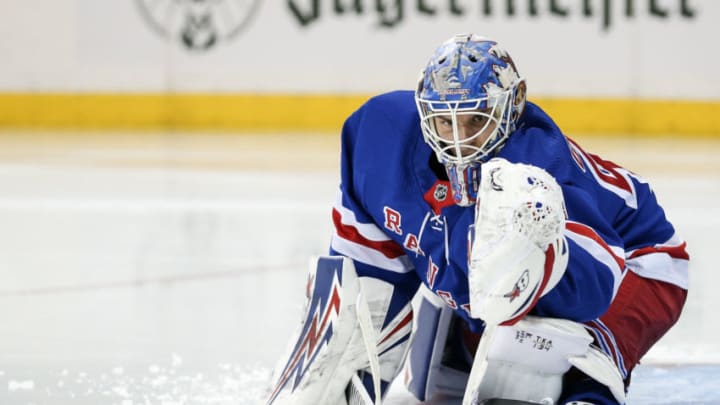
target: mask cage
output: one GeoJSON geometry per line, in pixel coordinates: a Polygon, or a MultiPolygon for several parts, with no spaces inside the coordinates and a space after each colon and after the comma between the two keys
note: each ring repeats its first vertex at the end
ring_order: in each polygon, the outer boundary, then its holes
{"type": "Polygon", "coordinates": [[[470,100],[448,101],[427,100],[416,97],[416,104],[421,117],[421,126],[424,138],[434,151],[442,164],[457,166],[461,169],[473,163],[485,161],[493,150],[506,138],[510,131],[512,110],[509,106],[513,92],[509,89],[491,96],[470,100]],[[485,120],[484,125],[473,134],[461,140],[457,122],[459,116],[479,116],[485,120]],[[452,126],[452,140],[440,135],[436,126],[436,117],[449,118],[452,126]],[[491,125],[495,125],[493,131],[482,144],[478,146],[473,144],[491,125]]]}

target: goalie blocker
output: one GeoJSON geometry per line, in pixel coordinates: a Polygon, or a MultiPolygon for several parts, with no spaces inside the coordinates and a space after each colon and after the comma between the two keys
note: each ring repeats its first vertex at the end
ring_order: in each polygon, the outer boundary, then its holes
{"type": "Polygon", "coordinates": [[[356,405],[379,404],[390,383],[398,373],[407,352],[412,325],[413,314],[411,304],[393,292],[393,286],[379,279],[357,276],[352,260],[344,257],[321,257],[311,262],[308,282],[307,301],[302,322],[281,362],[276,366],[266,404],[280,405],[285,404],[299,405],[340,404],[356,405]]]}

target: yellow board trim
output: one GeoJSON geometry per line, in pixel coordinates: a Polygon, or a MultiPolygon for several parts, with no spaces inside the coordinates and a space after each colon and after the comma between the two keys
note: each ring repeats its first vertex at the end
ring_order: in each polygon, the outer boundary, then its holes
{"type": "MultiPolygon", "coordinates": [[[[108,94],[0,93],[0,128],[76,130],[189,130],[247,132],[266,131],[338,132],[348,115],[368,99],[371,95],[299,95],[277,94],[270,95],[234,94],[108,94]]],[[[686,134],[704,137],[720,137],[720,101],[694,101],[607,99],[538,98],[533,100],[544,108],[566,133],[609,133],[647,135],[670,134],[686,134]]]]}

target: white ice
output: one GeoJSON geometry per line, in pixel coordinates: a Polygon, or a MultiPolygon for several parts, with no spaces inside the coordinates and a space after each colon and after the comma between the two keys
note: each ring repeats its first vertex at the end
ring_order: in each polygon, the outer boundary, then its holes
{"type": "MultiPolygon", "coordinates": [[[[326,252],[331,229],[329,215],[337,185],[338,140],[332,135],[209,135],[163,134],[125,135],[21,134],[5,133],[0,140],[0,404],[117,404],[124,405],[261,404],[271,370],[299,321],[308,257],[326,252]]],[[[720,183],[719,142],[684,140],[624,140],[601,138],[579,139],[590,149],[627,166],[650,180],[671,219],[687,242],[692,258],[690,295],[681,322],[648,354],[634,375],[629,404],[720,404],[720,351],[714,341],[720,330],[714,293],[719,280],[714,253],[718,245],[720,183]]],[[[397,385],[386,403],[398,405],[416,403],[397,385]]]]}

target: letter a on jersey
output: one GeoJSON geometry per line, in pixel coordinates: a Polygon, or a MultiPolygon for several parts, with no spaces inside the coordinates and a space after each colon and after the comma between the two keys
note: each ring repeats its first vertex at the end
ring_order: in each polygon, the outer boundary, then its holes
{"type": "Polygon", "coordinates": [[[425,256],[425,254],[422,250],[419,245],[419,242],[416,235],[412,233],[408,233],[405,239],[404,246],[404,247],[409,250],[416,253],[417,254],[423,256],[425,256]]]}

